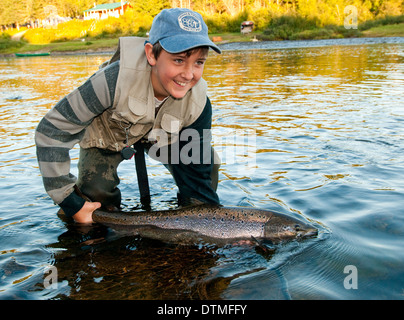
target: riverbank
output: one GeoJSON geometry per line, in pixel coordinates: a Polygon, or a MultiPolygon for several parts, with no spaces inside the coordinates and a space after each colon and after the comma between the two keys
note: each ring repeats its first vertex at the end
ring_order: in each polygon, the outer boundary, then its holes
{"type": "Polygon", "coordinates": [[[332,39],[308,40],[294,40],[272,41],[264,41],[247,43],[247,42],[228,43],[220,45],[219,46],[223,51],[228,50],[247,50],[270,49],[284,49],[297,48],[320,47],[336,45],[344,46],[351,45],[376,44],[385,43],[395,43],[404,44],[404,37],[376,37],[368,38],[362,37],[364,38],[354,38],[332,39]]]}
{"type": "MultiPolygon", "coordinates": [[[[400,38],[404,39],[404,23],[390,25],[378,26],[361,32],[361,37],[352,38],[328,39],[283,40],[279,41],[260,41],[261,32],[255,32],[245,35],[238,33],[212,34],[211,37],[223,50],[245,49],[278,48],[305,47],[338,44],[385,43],[403,43],[400,38]]],[[[118,38],[109,38],[107,39],[100,39],[90,40],[82,39],[70,41],[49,43],[44,45],[24,43],[20,46],[16,46],[0,52],[0,57],[7,57],[14,56],[16,52],[21,53],[40,53],[49,52],[53,55],[82,54],[98,54],[103,53],[108,54],[112,53],[116,50],[118,42],[118,38]]]]}
{"type": "MultiPolygon", "coordinates": [[[[252,42],[250,41],[230,42],[218,44],[222,51],[231,50],[248,50],[271,49],[286,49],[295,48],[318,47],[337,45],[343,46],[352,45],[375,44],[388,43],[393,44],[391,43],[404,44],[404,37],[377,37],[367,38],[354,38],[332,39],[310,40],[294,40],[272,41],[256,41],[252,42]]],[[[115,52],[116,46],[112,47],[103,47],[88,49],[70,51],[72,50],[51,51],[51,55],[85,55],[100,54],[111,55],[115,52]]],[[[0,57],[14,57],[14,54],[2,54],[0,57]]]]}

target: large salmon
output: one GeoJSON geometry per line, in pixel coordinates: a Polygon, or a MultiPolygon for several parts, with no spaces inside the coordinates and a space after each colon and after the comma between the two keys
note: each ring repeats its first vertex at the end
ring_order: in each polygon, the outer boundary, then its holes
{"type": "Polygon", "coordinates": [[[290,239],[317,236],[318,230],[308,222],[280,213],[255,208],[214,206],[210,205],[200,205],[202,206],[186,207],[181,209],[161,211],[120,212],[112,212],[97,210],[93,213],[93,221],[113,227],[128,229],[143,237],[157,239],[170,242],[194,242],[199,240],[211,242],[224,242],[246,239],[269,240],[273,242],[290,239]]]}

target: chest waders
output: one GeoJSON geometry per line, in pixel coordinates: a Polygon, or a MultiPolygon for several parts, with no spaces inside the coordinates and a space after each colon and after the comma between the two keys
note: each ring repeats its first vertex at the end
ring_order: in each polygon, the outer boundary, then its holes
{"type": "MultiPolygon", "coordinates": [[[[78,189],[76,192],[84,197],[101,203],[106,210],[115,211],[120,210],[121,202],[121,193],[118,187],[120,180],[117,173],[117,169],[120,163],[124,160],[120,152],[113,152],[97,148],[90,148],[88,149],[80,148],[80,153],[78,166],[79,172],[77,183],[78,189]]],[[[144,210],[149,210],[151,201],[147,171],[145,161],[145,144],[139,142],[134,145],[135,155],[135,162],[141,203],[144,210]]],[[[216,191],[218,183],[218,172],[220,165],[220,160],[216,152],[212,149],[215,158],[211,173],[212,188],[216,191]]],[[[172,173],[170,164],[164,166],[172,173]]],[[[180,205],[187,205],[187,200],[185,202],[180,205]]],[[[179,201],[181,199],[178,193],[179,201]]]]}
{"type": "MultiPolygon", "coordinates": [[[[77,186],[80,191],[76,190],[77,193],[82,194],[93,201],[100,202],[105,209],[111,211],[115,211],[120,210],[121,202],[121,193],[118,187],[120,180],[117,173],[117,169],[119,165],[124,159],[120,152],[113,152],[97,148],[90,148],[88,149],[80,148],[80,152],[78,166],[79,173],[77,182],[77,186]]],[[[150,209],[150,196],[149,185],[146,166],[145,162],[144,147],[142,143],[138,142],[133,147],[135,151],[135,163],[141,204],[145,210],[150,209]]]]}

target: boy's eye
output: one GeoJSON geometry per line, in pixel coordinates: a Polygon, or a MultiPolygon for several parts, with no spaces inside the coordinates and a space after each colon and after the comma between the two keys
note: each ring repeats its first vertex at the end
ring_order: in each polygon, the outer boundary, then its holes
{"type": "Polygon", "coordinates": [[[183,62],[183,59],[178,59],[178,58],[174,60],[175,62],[180,64],[181,63],[183,62]]]}

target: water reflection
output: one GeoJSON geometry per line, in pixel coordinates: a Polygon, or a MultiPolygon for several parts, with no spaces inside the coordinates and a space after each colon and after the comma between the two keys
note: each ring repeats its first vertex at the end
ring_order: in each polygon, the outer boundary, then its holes
{"type": "MultiPolygon", "coordinates": [[[[203,280],[217,261],[219,257],[209,253],[209,248],[171,246],[155,241],[133,237],[118,237],[99,244],[90,243],[88,239],[93,239],[87,234],[82,234],[71,230],[61,236],[55,246],[61,246],[68,249],[57,256],[55,265],[58,270],[59,281],[63,280],[68,282],[70,289],[68,294],[62,292],[59,296],[60,298],[81,299],[94,299],[95,291],[98,299],[190,299],[219,298],[222,290],[219,288],[218,292],[207,293],[203,286],[203,280]],[[75,237],[80,239],[83,243],[71,242],[75,237]],[[83,241],[84,236],[87,240],[83,241]]],[[[97,237],[103,236],[107,237],[106,231],[104,235],[98,233],[97,237]]]]}
{"type": "MultiPolygon", "coordinates": [[[[37,165],[33,140],[34,130],[41,117],[60,99],[90,76],[108,56],[66,56],[0,60],[0,176],[2,183],[2,193],[0,225],[0,298],[70,299],[206,299],[280,299],[401,298],[402,260],[401,239],[404,234],[404,221],[402,215],[404,152],[402,124],[404,117],[403,44],[381,44],[376,45],[341,46],[247,51],[229,51],[209,57],[205,70],[213,107],[213,135],[215,149],[219,151],[223,161],[218,192],[223,204],[252,206],[303,215],[320,224],[330,233],[329,237],[303,245],[284,246],[268,259],[249,247],[175,246],[131,236],[121,236],[108,229],[82,230],[56,216],[57,209],[44,192],[37,165]],[[360,273],[359,290],[345,290],[343,286],[345,265],[356,265],[360,273]],[[44,268],[49,265],[56,266],[59,273],[59,288],[55,291],[43,290],[44,268]]],[[[175,206],[176,189],[170,175],[159,164],[148,159],[154,209],[171,208],[175,206]]],[[[126,206],[133,207],[139,204],[133,162],[126,162],[120,168],[121,188],[126,206]]],[[[74,173],[78,155],[75,148],[72,152],[74,173]]]]}

